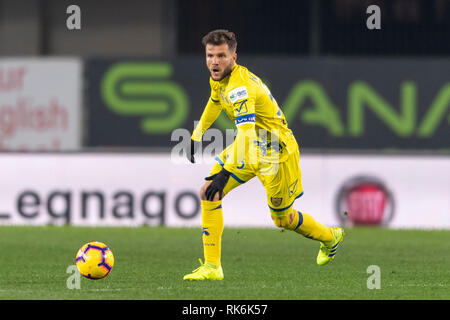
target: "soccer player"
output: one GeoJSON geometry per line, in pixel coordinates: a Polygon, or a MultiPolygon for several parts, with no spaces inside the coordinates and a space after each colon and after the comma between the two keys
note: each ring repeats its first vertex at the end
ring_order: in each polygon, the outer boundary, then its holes
{"type": "Polygon", "coordinates": [[[194,163],[195,150],[203,135],[217,118],[223,109],[237,127],[236,139],[216,158],[216,162],[200,191],[202,218],[202,236],[205,262],[200,261],[200,267],[184,276],[183,280],[222,280],[224,276],[221,264],[221,239],[224,227],[222,208],[223,197],[236,187],[257,176],[265,188],[268,204],[274,224],[278,227],[298,233],[303,236],[320,242],[320,249],[316,260],[318,265],[324,265],[333,260],[340,244],[343,240],[344,232],[342,228],[330,228],[320,223],[307,213],[294,209],[294,201],[303,194],[299,161],[299,148],[292,131],[288,128],[285,116],[267,87],[257,76],[244,67],[236,63],[237,56],[236,52],[237,42],[234,33],[227,30],[214,30],[204,36],[202,42],[205,47],[207,68],[210,72],[211,94],[200,120],[192,134],[189,160],[194,163]]]}

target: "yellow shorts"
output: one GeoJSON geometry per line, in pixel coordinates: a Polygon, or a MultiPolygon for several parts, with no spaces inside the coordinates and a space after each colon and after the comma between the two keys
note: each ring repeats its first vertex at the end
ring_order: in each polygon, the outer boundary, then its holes
{"type": "MultiPolygon", "coordinates": [[[[262,183],[266,191],[268,205],[273,218],[287,216],[291,214],[293,207],[294,201],[303,194],[303,190],[301,180],[301,172],[299,164],[299,152],[297,148],[297,151],[289,156],[284,162],[278,163],[265,163],[249,164],[243,163],[233,166],[230,177],[224,189],[224,194],[228,194],[232,190],[248,181],[254,177],[257,176],[262,183]]],[[[211,170],[210,175],[216,174],[222,169],[228,148],[215,157],[216,163],[211,170]]]]}

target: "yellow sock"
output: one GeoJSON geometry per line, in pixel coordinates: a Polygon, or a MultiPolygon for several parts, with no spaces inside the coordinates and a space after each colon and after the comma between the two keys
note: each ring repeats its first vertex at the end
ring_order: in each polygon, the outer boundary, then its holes
{"type": "Polygon", "coordinates": [[[224,227],[223,215],[222,208],[222,201],[205,201],[201,200],[202,216],[202,235],[204,251],[205,263],[212,263],[217,266],[221,266],[221,239],[224,227]]]}
{"type": "Polygon", "coordinates": [[[308,238],[325,242],[333,241],[334,237],[332,233],[331,228],[325,226],[317,221],[310,215],[306,213],[302,213],[294,209],[295,216],[290,226],[296,232],[308,238]]]}

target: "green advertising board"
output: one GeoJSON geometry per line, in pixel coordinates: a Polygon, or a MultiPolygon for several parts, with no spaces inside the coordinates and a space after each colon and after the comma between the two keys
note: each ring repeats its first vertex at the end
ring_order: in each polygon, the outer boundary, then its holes
{"type": "MultiPolygon", "coordinates": [[[[447,76],[450,70],[450,60],[351,59],[320,59],[316,60],[244,57],[237,62],[246,66],[266,83],[283,111],[293,132],[302,147],[311,149],[404,150],[423,150],[448,151],[450,147],[450,81],[447,76]]],[[[209,75],[202,58],[182,58],[175,60],[88,60],[89,146],[148,147],[169,147],[177,142],[171,141],[171,134],[175,129],[184,128],[192,132],[195,123],[200,117],[210,94],[209,75]]],[[[220,129],[234,128],[234,124],[223,112],[213,126],[220,129]]]]}

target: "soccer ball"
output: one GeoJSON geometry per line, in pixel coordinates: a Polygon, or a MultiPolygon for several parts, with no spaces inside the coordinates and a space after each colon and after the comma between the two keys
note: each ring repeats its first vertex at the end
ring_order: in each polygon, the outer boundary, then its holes
{"type": "Polygon", "coordinates": [[[81,247],[78,251],[75,261],[80,274],[87,278],[92,279],[101,279],[107,276],[110,272],[114,264],[114,257],[112,251],[104,243],[98,242],[89,242],[81,247]]]}

